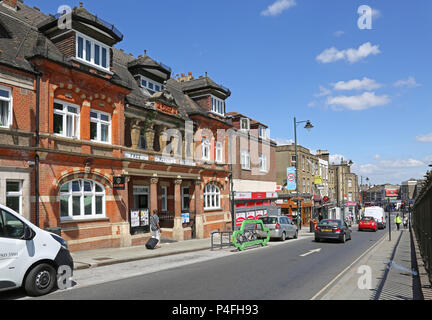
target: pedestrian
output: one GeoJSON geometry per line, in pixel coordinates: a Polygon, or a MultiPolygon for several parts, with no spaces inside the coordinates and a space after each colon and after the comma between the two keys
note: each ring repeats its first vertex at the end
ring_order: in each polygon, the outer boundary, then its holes
{"type": "Polygon", "coordinates": [[[159,245],[161,234],[161,230],[159,222],[160,222],[158,215],[158,210],[156,209],[151,212],[150,220],[150,224],[152,233],[152,238],[154,238],[158,240],[158,244],[155,248],[157,249],[162,247],[159,245]]]}
{"type": "Polygon", "coordinates": [[[398,213],[397,216],[395,218],[395,222],[397,226],[397,230],[399,231],[400,229],[400,225],[402,222],[402,220],[400,216],[399,215],[398,213]]]}
{"type": "Polygon", "coordinates": [[[323,219],[323,216],[321,212],[319,214],[319,218],[318,219],[320,223],[323,219]]]}
{"type": "Polygon", "coordinates": [[[406,215],[404,215],[403,221],[404,229],[408,229],[408,216],[406,215]]]}

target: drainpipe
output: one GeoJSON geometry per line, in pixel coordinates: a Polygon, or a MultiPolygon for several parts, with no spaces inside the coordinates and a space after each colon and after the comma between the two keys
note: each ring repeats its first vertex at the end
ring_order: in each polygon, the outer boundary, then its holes
{"type": "Polygon", "coordinates": [[[36,124],[35,122],[36,130],[36,146],[35,151],[36,149],[35,162],[35,195],[36,199],[35,204],[35,225],[39,228],[39,157],[38,153],[40,136],[39,138],[39,129],[40,97],[40,84],[41,74],[39,71],[36,76],[36,124]]]}

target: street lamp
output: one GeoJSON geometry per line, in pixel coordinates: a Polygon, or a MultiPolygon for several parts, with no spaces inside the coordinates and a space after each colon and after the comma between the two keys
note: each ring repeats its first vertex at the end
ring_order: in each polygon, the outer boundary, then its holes
{"type": "Polygon", "coordinates": [[[296,117],[294,117],[294,127],[295,143],[295,147],[296,167],[296,188],[297,208],[297,220],[298,230],[301,230],[301,208],[299,199],[298,184],[298,178],[299,180],[298,171],[298,166],[299,160],[298,160],[297,139],[297,125],[302,123],[306,123],[305,127],[304,128],[309,132],[315,127],[311,124],[310,120],[297,122],[296,117]]]}

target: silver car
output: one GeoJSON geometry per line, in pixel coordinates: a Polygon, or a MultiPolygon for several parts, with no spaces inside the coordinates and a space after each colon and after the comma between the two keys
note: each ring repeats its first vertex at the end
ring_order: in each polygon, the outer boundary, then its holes
{"type": "MultiPolygon", "coordinates": [[[[275,238],[285,241],[288,238],[292,238],[296,239],[298,237],[298,233],[297,226],[288,217],[284,216],[271,216],[267,217],[263,217],[259,219],[263,221],[264,227],[270,229],[270,238],[274,239],[275,238]]],[[[257,232],[259,237],[262,238],[266,237],[266,234],[258,229],[257,232]]]]}

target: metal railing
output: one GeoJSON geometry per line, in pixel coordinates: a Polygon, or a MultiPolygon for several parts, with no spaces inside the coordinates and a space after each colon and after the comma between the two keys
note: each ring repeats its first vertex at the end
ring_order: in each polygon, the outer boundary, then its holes
{"type": "Polygon", "coordinates": [[[420,198],[416,199],[411,215],[411,224],[417,238],[420,250],[420,253],[423,259],[429,278],[429,279],[432,284],[432,183],[429,183],[429,185],[424,187],[425,189],[420,198]]]}
{"type": "Polygon", "coordinates": [[[232,239],[233,231],[214,231],[212,232],[211,233],[211,250],[212,252],[215,248],[222,249],[225,247],[229,247],[233,246],[232,239]]]}

